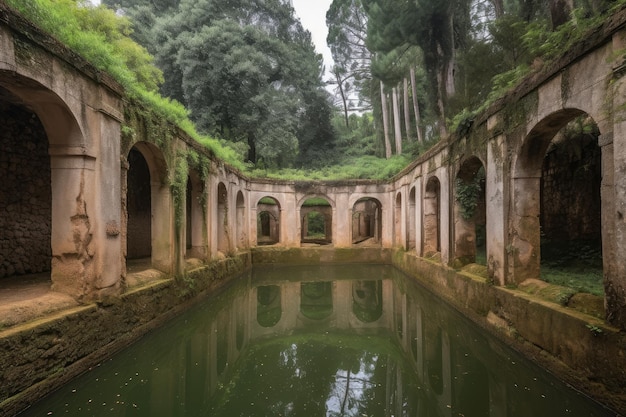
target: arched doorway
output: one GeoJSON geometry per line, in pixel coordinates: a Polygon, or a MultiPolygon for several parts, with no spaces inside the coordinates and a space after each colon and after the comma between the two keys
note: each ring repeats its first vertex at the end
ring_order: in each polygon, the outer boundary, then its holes
{"type": "Polygon", "coordinates": [[[236,219],[235,223],[236,227],[236,243],[238,248],[243,249],[248,247],[247,237],[248,235],[248,224],[246,220],[246,210],[244,196],[242,192],[238,191],[236,199],[236,219]]]}
{"type": "Polygon", "coordinates": [[[402,214],[402,193],[398,192],[395,199],[394,222],[394,234],[395,238],[394,239],[395,245],[400,246],[404,246],[402,231],[402,225],[403,221],[402,214]]]}
{"type": "Polygon", "coordinates": [[[300,210],[301,218],[301,243],[311,245],[327,245],[332,243],[332,207],[328,201],[322,197],[313,197],[305,200],[302,205],[300,210]]]}
{"type": "Polygon", "coordinates": [[[275,198],[267,196],[262,198],[261,198],[257,204],[257,245],[273,245],[280,242],[280,204],[275,198]]]}
{"type": "Polygon", "coordinates": [[[127,260],[132,260],[144,258],[151,258],[152,254],[152,229],[151,186],[150,171],[146,160],[140,151],[135,148],[130,150],[127,158],[129,166],[127,181],[127,213],[128,217],[127,228],[127,260]]]}
{"type": "Polygon", "coordinates": [[[431,257],[441,252],[440,199],[440,183],[437,177],[434,176],[429,178],[425,190],[423,202],[424,206],[423,213],[423,254],[427,257],[431,257]]]}
{"type": "Polygon", "coordinates": [[[407,250],[414,251],[416,248],[416,188],[412,187],[409,192],[408,205],[407,219],[406,223],[407,245],[407,250]]]}
{"type": "Polygon", "coordinates": [[[223,254],[229,253],[230,249],[229,224],[228,219],[228,193],[225,185],[221,182],[219,182],[217,189],[217,250],[223,254]]]}
{"type": "Polygon", "coordinates": [[[206,203],[206,189],[197,171],[192,169],[189,173],[187,185],[186,204],[186,229],[185,248],[186,246],[185,258],[191,258],[206,259],[208,254],[207,245],[207,228],[205,216],[205,207],[203,207],[206,203]]]}
{"type": "MultiPolygon", "coordinates": [[[[19,98],[0,88],[0,166],[0,232],[0,279],[44,272],[49,274],[51,270],[52,249],[51,245],[52,225],[52,182],[48,139],[45,129],[37,115],[22,104],[19,98]]],[[[41,279],[49,281],[49,275],[41,279]]]]}
{"type": "Polygon", "coordinates": [[[470,157],[463,162],[459,170],[455,183],[454,222],[455,254],[455,262],[460,266],[472,263],[486,265],[486,227],[485,180],[485,169],[480,159],[476,157],[470,157]]]}
{"type": "Polygon", "coordinates": [[[526,137],[522,145],[515,164],[513,193],[517,209],[512,220],[511,250],[509,254],[509,261],[513,266],[515,283],[519,283],[529,278],[540,278],[546,281],[567,286],[575,290],[603,295],[602,239],[601,224],[602,202],[600,190],[602,181],[601,150],[598,146],[599,129],[591,117],[579,109],[565,109],[552,114],[537,124],[526,137]]]}
{"type": "Polygon", "coordinates": [[[126,201],[127,226],[126,255],[131,271],[135,271],[152,267],[164,272],[170,272],[172,268],[172,239],[171,192],[166,180],[167,174],[167,166],[162,152],[153,144],[146,142],[138,142],[130,150],[127,156],[128,165],[126,201]]]}
{"type": "Polygon", "coordinates": [[[377,246],[381,245],[382,223],[382,205],[377,199],[369,197],[363,197],[356,201],[352,209],[352,244],[361,246],[368,245],[373,245],[377,246]]]}

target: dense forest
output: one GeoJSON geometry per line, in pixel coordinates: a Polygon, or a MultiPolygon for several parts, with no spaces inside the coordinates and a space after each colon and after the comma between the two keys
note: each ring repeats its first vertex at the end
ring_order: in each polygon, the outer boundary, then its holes
{"type": "Polygon", "coordinates": [[[171,121],[178,124],[228,162],[255,175],[314,178],[385,178],[394,174],[428,146],[453,131],[468,127],[475,114],[528,74],[560,54],[624,0],[333,0],[326,17],[334,64],[325,74],[321,55],[317,54],[308,31],[304,30],[288,0],[105,0],[97,7],[87,0],[4,0],[100,68],[109,72],[129,90],[130,97],[147,103],[171,121]]]}

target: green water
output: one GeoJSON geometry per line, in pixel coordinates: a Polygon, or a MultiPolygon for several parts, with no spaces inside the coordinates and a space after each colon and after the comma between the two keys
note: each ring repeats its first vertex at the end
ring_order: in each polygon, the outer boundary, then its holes
{"type": "Polygon", "coordinates": [[[604,416],[615,415],[568,388],[484,333],[391,267],[366,265],[276,267],[258,268],[243,276],[233,287],[186,313],[30,408],[22,416],[229,416],[356,416],[360,417],[405,416],[481,417],[492,416],[604,416]]]}

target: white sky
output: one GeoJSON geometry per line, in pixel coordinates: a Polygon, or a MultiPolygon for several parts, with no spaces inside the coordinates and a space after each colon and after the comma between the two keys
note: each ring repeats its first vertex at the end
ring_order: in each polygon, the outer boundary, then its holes
{"type": "Polygon", "coordinates": [[[333,0],[291,0],[297,16],[300,18],[303,27],[311,32],[313,42],[317,52],[322,54],[324,59],[324,64],[328,72],[332,64],[332,59],[330,50],[326,43],[326,39],[328,31],[326,25],[326,13],[330,6],[333,0]]]}

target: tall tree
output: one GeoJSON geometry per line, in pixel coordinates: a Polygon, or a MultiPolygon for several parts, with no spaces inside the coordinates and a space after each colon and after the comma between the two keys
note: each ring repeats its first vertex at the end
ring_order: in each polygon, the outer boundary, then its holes
{"type": "Polygon", "coordinates": [[[381,106],[383,125],[383,130],[385,149],[385,156],[388,160],[392,155],[391,145],[389,135],[389,114],[387,104],[386,94],[384,90],[384,85],[382,81],[380,81],[380,94],[381,106]]]}
{"type": "Polygon", "coordinates": [[[229,141],[247,145],[247,160],[268,167],[283,167],[308,164],[309,159],[300,156],[310,154],[311,150],[327,155],[332,154],[334,134],[330,120],[331,107],[321,76],[322,64],[321,55],[316,54],[309,32],[304,30],[287,0],[120,0],[128,9],[128,15],[138,17],[152,24],[140,33],[155,54],[157,63],[166,77],[161,92],[180,101],[190,109],[191,117],[202,131],[229,141]]]}
{"type": "Polygon", "coordinates": [[[370,86],[371,74],[370,68],[371,60],[371,53],[366,44],[367,28],[367,17],[360,0],[333,0],[326,14],[326,23],[329,30],[327,40],[335,65],[334,74],[338,72],[342,74],[341,80],[342,84],[341,89],[347,99],[348,107],[358,110],[368,110],[371,105],[371,90],[370,86]],[[355,105],[354,101],[359,101],[355,105]]]}

